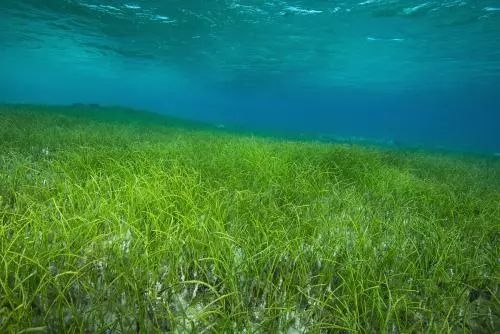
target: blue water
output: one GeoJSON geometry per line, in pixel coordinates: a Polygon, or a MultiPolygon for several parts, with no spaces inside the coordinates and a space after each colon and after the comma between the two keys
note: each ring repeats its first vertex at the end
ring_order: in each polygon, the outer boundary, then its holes
{"type": "Polygon", "coordinates": [[[259,130],[282,130],[334,138],[363,138],[369,140],[482,152],[500,152],[500,1],[420,1],[386,0],[331,1],[321,0],[300,1],[172,0],[0,0],[0,102],[65,104],[78,102],[122,105],[142,108],[187,118],[259,130]]]}

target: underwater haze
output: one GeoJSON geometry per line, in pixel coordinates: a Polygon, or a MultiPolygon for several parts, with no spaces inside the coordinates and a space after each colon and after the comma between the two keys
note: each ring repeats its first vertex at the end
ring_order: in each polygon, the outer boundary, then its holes
{"type": "Polygon", "coordinates": [[[266,1],[246,0],[126,0],[0,0],[0,102],[50,104],[95,103],[136,107],[186,118],[254,130],[286,131],[299,134],[304,133],[330,138],[362,138],[377,141],[491,153],[500,152],[500,0],[443,0],[439,1],[369,0],[346,1],[334,0],[270,0],[266,1]]]}

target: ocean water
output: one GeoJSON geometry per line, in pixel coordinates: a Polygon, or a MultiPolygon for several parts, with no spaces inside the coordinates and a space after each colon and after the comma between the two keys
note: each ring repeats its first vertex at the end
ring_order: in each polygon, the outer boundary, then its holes
{"type": "Polygon", "coordinates": [[[381,142],[493,153],[500,152],[500,0],[444,0],[440,1],[390,0],[307,0],[212,0],[0,0],[0,103],[44,103],[55,104],[92,103],[130,106],[187,118],[249,129],[313,134],[325,138],[361,138],[381,142]]]}

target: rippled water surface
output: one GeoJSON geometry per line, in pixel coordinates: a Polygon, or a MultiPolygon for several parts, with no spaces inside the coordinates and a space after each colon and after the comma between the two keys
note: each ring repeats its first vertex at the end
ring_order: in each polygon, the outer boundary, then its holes
{"type": "Polygon", "coordinates": [[[1,0],[0,5],[0,101],[59,103],[89,102],[135,106],[187,117],[254,128],[276,129],[349,137],[363,137],[380,140],[498,152],[500,145],[500,1],[400,1],[396,0],[322,1],[148,0],[141,1],[81,0],[1,0]]]}

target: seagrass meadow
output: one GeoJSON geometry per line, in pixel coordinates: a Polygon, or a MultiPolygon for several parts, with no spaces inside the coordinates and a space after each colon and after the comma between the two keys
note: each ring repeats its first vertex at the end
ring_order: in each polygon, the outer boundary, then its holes
{"type": "Polygon", "coordinates": [[[464,154],[341,143],[331,143],[250,135],[133,110],[92,106],[55,107],[20,105],[0,106],[0,333],[46,332],[121,333],[447,333],[491,333],[499,331],[500,157],[464,154]]]}

